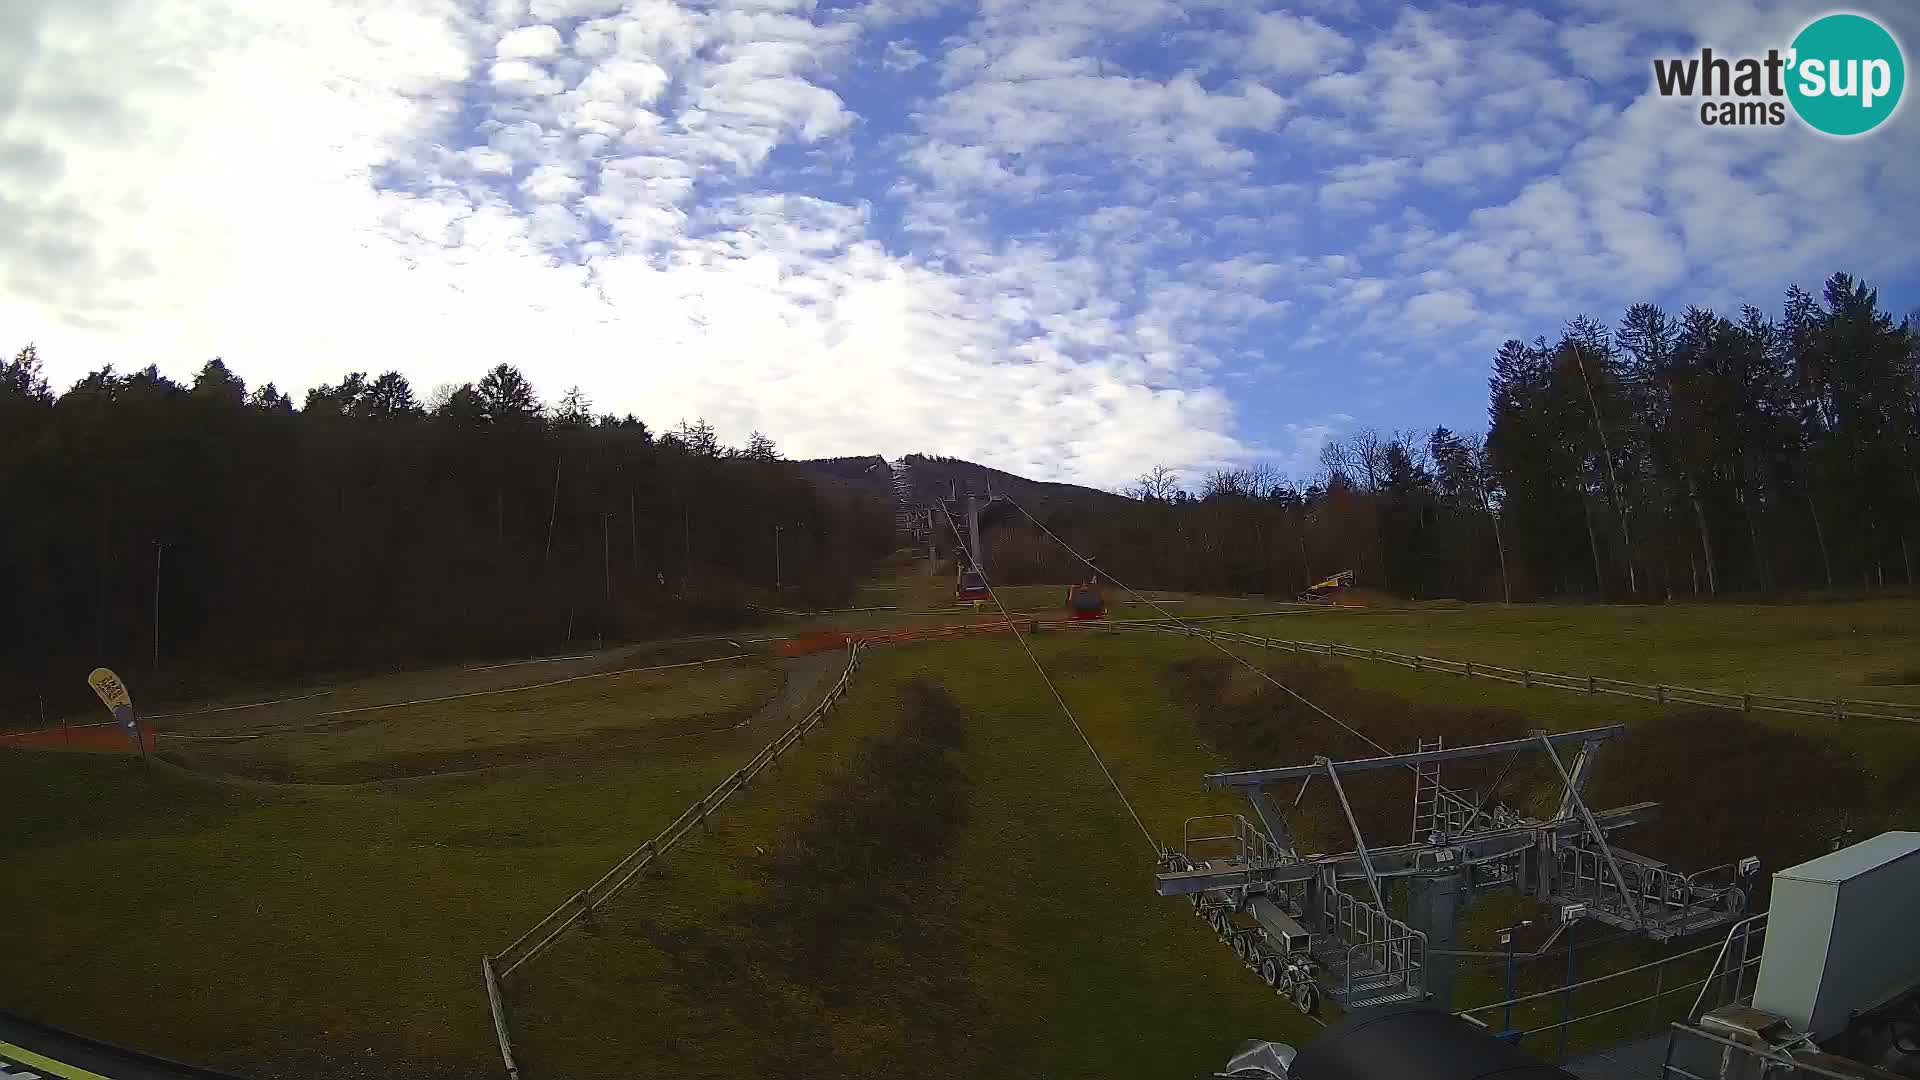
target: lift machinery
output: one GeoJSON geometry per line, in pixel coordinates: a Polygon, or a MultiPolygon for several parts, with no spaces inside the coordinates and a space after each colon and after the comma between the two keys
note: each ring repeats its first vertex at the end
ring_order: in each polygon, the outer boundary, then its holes
{"type": "Polygon", "coordinates": [[[1660,943],[1725,926],[1740,918],[1746,902],[1742,886],[1759,868],[1755,858],[1689,875],[1613,844],[1611,834],[1657,817],[1655,802],[1593,811],[1582,798],[1598,750],[1626,730],[1619,725],[1460,747],[1423,739],[1417,752],[1338,761],[1319,755],[1308,765],[1207,774],[1205,786],[1237,790],[1247,797],[1254,813],[1188,819],[1180,848],[1163,850],[1156,884],[1160,895],[1185,897],[1258,977],[1310,1013],[1324,994],[1348,1009],[1410,1000],[1451,1006],[1457,922],[1475,896],[1491,888],[1519,889],[1572,920],[1588,917],[1660,943]],[[1414,797],[1409,841],[1374,847],[1362,835],[1343,780],[1356,774],[1385,769],[1411,771],[1414,797]],[[1278,787],[1297,784],[1295,808],[1315,780],[1326,781],[1352,833],[1354,849],[1336,854],[1304,854],[1297,849],[1278,787]],[[1499,786],[1518,755],[1534,753],[1548,757],[1560,781],[1557,808],[1548,819],[1522,815],[1498,799],[1499,786]],[[1490,791],[1449,789],[1440,778],[1444,762],[1505,755],[1509,761],[1490,791]]]}

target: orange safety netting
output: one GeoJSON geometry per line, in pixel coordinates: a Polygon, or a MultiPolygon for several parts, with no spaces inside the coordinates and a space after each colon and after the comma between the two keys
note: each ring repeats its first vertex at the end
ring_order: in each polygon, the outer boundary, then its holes
{"type": "MultiPolygon", "coordinates": [[[[63,746],[90,750],[136,752],[132,740],[118,723],[104,723],[20,732],[0,733],[0,746],[63,746]]],[[[148,723],[142,722],[141,729],[146,748],[150,752],[154,749],[157,734],[148,723]]]]}

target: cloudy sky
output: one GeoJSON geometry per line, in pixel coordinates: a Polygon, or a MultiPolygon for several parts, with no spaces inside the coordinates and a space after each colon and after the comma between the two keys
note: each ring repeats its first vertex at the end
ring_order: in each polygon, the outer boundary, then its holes
{"type": "MultiPolygon", "coordinates": [[[[1650,92],[1652,56],[1780,46],[1828,4],[1766,0],[1578,0],[1497,7],[1330,0],[1263,9],[1250,2],[806,0],[5,0],[0,3],[0,350],[35,340],[58,388],[103,363],[185,376],[218,353],[244,377],[298,393],[351,370],[403,369],[423,394],[508,360],[552,400],[577,383],[605,410],[636,413],[659,428],[701,414],[735,443],[759,427],[792,456],[927,450],[1040,476],[1116,486],[1157,461],[1189,468],[1263,458],[1304,474],[1320,440],[1354,427],[1483,426],[1487,359],[1502,338],[1548,333],[1582,310],[1612,323],[1629,301],[1777,305],[1783,286],[1844,269],[1869,277],[1898,312],[1920,301],[1920,120],[1910,105],[1870,136],[1840,142],[1801,127],[1717,130],[1650,92]]],[[[1920,10],[1905,0],[1857,8],[1889,25],[1914,57],[1920,10]]]]}

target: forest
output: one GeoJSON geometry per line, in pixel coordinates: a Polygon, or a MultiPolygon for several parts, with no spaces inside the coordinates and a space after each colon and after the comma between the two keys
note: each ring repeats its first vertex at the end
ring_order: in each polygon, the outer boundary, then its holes
{"type": "MultiPolygon", "coordinates": [[[[1588,317],[1574,317],[1557,340],[1507,341],[1492,359],[1486,432],[1361,430],[1323,447],[1316,475],[1300,482],[1267,465],[1213,470],[1191,491],[1173,470],[1158,467],[1126,490],[1133,502],[1054,500],[1038,515],[1128,584],[1195,591],[1290,595],[1320,577],[1351,568],[1363,585],[1418,598],[1639,601],[1912,586],[1920,547],[1920,316],[1896,321],[1867,284],[1837,273],[1818,297],[1793,286],[1777,318],[1748,305],[1733,318],[1694,306],[1676,316],[1645,302],[1628,308],[1612,329],[1588,317]]],[[[997,535],[990,555],[1005,581],[1055,580],[1072,571],[1036,530],[1015,526],[997,535]]]]}
{"type": "Polygon", "coordinates": [[[0,723],[33,726],[39,714],[85,704],[87,671],[100,663],[116,668],[148,702],[262,684],[476,657],[520,656],[749,622],[751,603],[773,604],[778,544],[781,606],[822,607],[844,599],[893,538],[890,512],[870,500],[819,490],[762,435],[732,450],[701,420],[657,436],[636,418],[598,414],[578,389],[549,408],[518,369],[504,364],[422,402],[401,373],[356,374],[309,391],[299,407],[271,384],[250,388],[218,358],[183,386],[150,367],[127,374],[98,369],[55,395],[31,345],[0,365],[0,485],[8,520],[1,532],[0,723]]]}
{"type": "MultiPolygon", "coordinates": [[[[746,622],[754,605],[831,607],[894,542],[876,459],[849,460],[849,479],[783,460],[765,435],[730,449],[700,420],[657,435],[638,419],[597,413],[578,389],[550,407],[512,365],[420,400],[401,373],[351,374],[294,402],[270,384],[250,388],[218,358],[183,385],[156,371],[96,370],[56,395],[31,345],[0,365],[0,555],[13,570],[0,578],[0,722],[21,723],[85,700],[84,673],[104,662],[162,699],[249,685],[476,657],[523,655],[746,622]]],[[[1155,468],[1120,497],[999,474],[1000,482],[1116,577],[1142,587],[1288,596],[1329,573],[1352,568],[1364,585],[1419,599],[1639,601],[1911,586],[1920,544],[1920,318],[1893,319],[1869,285],[1838,273],[1818,296],[1790,287],[1779,315],[1633,305],[1612,328],[1579,315],[1556,340],[1507,341],[1492,359],[1486,432],[1361,430],[1324,447],[1314,476],[1294,479],[1263,463],[1212,470],[1191,490],[1172,469],[1155,468]]],[[[1058,582],[1084,573],[1030,525],[996,527],[988,547],[995,580],[1058,582]]],[[[914,455],[905,460],[934,498],[957,463],[914,455]]]]}

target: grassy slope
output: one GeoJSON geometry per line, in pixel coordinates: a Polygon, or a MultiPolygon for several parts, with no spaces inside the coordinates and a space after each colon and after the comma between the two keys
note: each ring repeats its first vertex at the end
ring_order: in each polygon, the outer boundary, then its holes
{"type": "Polygon", "coordinates": [[[198,770],[303,782],[353,781],[482,767],[603,743],[608,736],[632,736],[656,746],[664,739],[698,734],[729,725],[772,696],[780,677],[773,667],[752,657],[699,667],[617,674],[519,691],[359,714],[353,723],[308,732],[298,731],[245,740],[200,742],[162,741],[169,755],[198,770]]]}
{"type": "MultiPolygon", "coordinates": [[[[349,1075],[356,1055],[399,1055],[412,1075],[488,1073],[492,1048],[475,962],[658,827],[766,739],[756,731],[678,749],[670,756],[323,793],[213,784],[157,769],[149,781],[122,760],[44,753],[0,753],[0,809],[24,824],[1,840],[10,874],[0,877],[0,952],[10,963],[0,1004],[98,1034],[262,1075],[349,1075]],[[128,986],[145,986],[143,1009],[127,1009],[128,986]]],[[[893,730],[898,683],[923,674],[942,680],[970,716],[969,739],[954,755],[971,782],[968,823],[930,882],[927,914],[965,946],[925,960],[962,972],[998,1075],[1181,1075],[1215,1063],[1242,1037],[1304,1038],[1312,1029],[1238,967],[1180,903],[1152,895],[1147,847],[1015,645],[1003,637],[876,650],[825,738],[808,741],[744,802],[625,896],[596,935],[575,934],[531,966],[513,991],[516,1031],[534,1076],[721,1075],[742,1061],[735,1048],[755,1032],[711,999],[734,989],[692,986],[668,958],[693,929],[765,892],[754,851],[802,814],[860,737],[893,730]]],[[[1035,640],[1043,660],[1157,839],[1174,839],[1186,815],[1240,809],[1232,799],[1199,790],[1199,775],[1218,764],[1159,681],[1169,662],[1207,647],[1169,637],[1047,634],[1035,640]]],[[[1699,652],[1774,654],[1735,618],[1721,636],[1691,623],[1703,609],[1658,610],[1624,640],[1648,644],[1604,652],[1608,624],[1633,613],[1564,608],[1551,625],[1521,611],[1440,612],[1416,617],[1336,613],[1274,620],[1270,633],[1372,643],[1360,633],[1407,635],[1377,644],[1447,655],[1447,643],[1514,650],[1488,659],[1529,664],[1564,637],[1572,657],[1614,658],[1608,672],[1672,678],[1699,652]],[[1526,631],[1500,621],[1525,614],[1526,631]]],[[[1355,682],[1412,698],[1512,705],[1554,729],[1655,716],[1650,704],[1513,687],[1354,662],[1355,682]]],[[[1894,644],[1850,648],[1862,670],[1883,664],[1909,630],[1871,604],[1851,616],[1894,644]]],[[[741,986],[737,994],[815,1006],[806,986],[741,986]]],[[[1469,940],[1481,940],[1509,913],[1486,905],[1472,916],[1469,940]]],[[[856,1022],[878,1014],[847,1011],[846,1040],[885,1040],[856,1022]]],[[[1880,733],[1881,758],[1910,753],[1918,740],[1880,733]]],[[[1483,998],[1499,985],[1497,967],[1476,974],[1469,993],[1483,998]]],[[[1815,625],[1845,625],[1848,609],[1813,609],[1815,625]]]]}
{"type": "MultiPolygon", "coordinates": [[[[1250,1037],[1304,1037],[1309,1025],[1243,971],[1182,904],[1152,894],[1153,855],[1016,646],[1003,639],[876,650],[831,735],[783,770],[775,788],[674,857],[671,878],[648,881],[623,900],[598,937],[577,935],[547,957],[515,993],[515,1025],[532,1069],[571,1076],[734,1075],[755,1032],[677,976],[672,957],[714,913],[736,907],[760,886],[754,847],[768,844],[821,789],[824,769],[845,760],[849,738],[890,731],[900,682],[922,676],[942,680],[970,717],[969,738],[956,757],[971,782],[970,819],[926,906],[944,913],[963,948],[922,962],[965,972],[996,1076],[1179,1075],[1224,1057],[1236,1041],[1250,1037]]],[[[1198,776],[1214,763],[1183,723],[1169,724],[1157,680],[1165,643],[1111,640],[1094,650],[1082,639],[1043,634],[1037,647],[1156,837],[1175,836],[1185,815],[1231,806],[1198,791],[1198,776]]],[[[777,1001],[811,992],[805,986],[757,983],[724,992],[777,1001]]]]}
{"type": "Polygon", "coordinates": [[[144,775],[135,762],[112,756],[46,751],[0,751],[0,811],[11,823],[0,840],[0,951],[9,977],[0,982],[0,1005],[107,1038],[266,1077],[358,1076],[353,1062],[371,1058],[399,1062],[399,1075],[478,1075],[494,1051],[477,979],[477,960],[585,883],[753,754],[769,735],[758,727],[664,745],[648,755],[341,790],[215,782],[162,765],[144,775]]]}
{"type": "MultiPolygon", "coordinates": [[[[689,985],[701,931],[765,890],[755,864],[820,789],[824,771],[846,757],[845,737],[890,731],[894,685],[919,675],[941,678],[973,718],[972,736],[959,757],[973,783],[970,821],[928,907],[967,948],[923,961],[967,970],[974,991],[965,1006],[982,1017],[977,1037],[991,1050],[997,1074],[1024,1076],[1161,1075],[1209,1064],[1246,1037],[1303,1038],[1313,1029],[1242,971],[1179,902],[1153,897],[1147,846],[1018,650],[1005,638],[875,650],[828,746],[809,765],[784,772],[778,790],[675,857],[672,876],[637,888],[598,936],[571,938],[516,990],[515,1023],[532,1068],[586,1077],[663,1073],[692,1076],[736,1075],[749,1064],[755,1001],[834,1014],[809,988],[777,979],[717,987],[689,985]]],[[[1170,698],[1162,675],[1178,657],[1212,655],[1203,644],[1169,638],[1050,633],[1035,639],[1037,651],[1155,838],[1171,841],[1188,815],[1239,811],[1237,800],[1199,789],[1199,775],[1220,763],[1170,698]]],[[[1620,698],[1548,700],[1535,691],[1356,663],[1356,683],[1409,698],[1512,707],[1546,728],[1566,729],[1618,721],[1641,723],[1660,714],[1653,706],[1620,698]]],[[[1538,912],[1497,893],[1471,914],[1462,945],[1490,948],[1493,928],[1538,912]]],[[[1502,974],[1499,964],[1469,963],[1462,979],[1462,1004],[1496,999],[1502,974]]],[[[1588,948],[1580,970],[1591,973],[1634,962],[1644,953],[1630,942],[1588,948]]],[[[1523,973],[1523,982],[1552,979],[1562,961],[1549,957],[1523,973]]],[[[1393,742],[1402,741],[1388,719],[1352,719],[1393,742]]],[[[1604,989],[1577,998],[1581,1010],[1611,1002],[1604,989]]],[[[1576,1047],[1604,1037],[1598,1023],[1576,1034],[1576,1047]]],[[[1526,1022],[1550,1019],[1552,1004],[1519,1014],[1526,1022]]],[[[849,953],[849,967],[877,962],[849,953]]],[[[874,994],[906,993],[877,983],[874,994]]]]}
{"type": "Polygon", "coordinates": [[[1920,601],[1901,599],[1841,604],[1775,605],[1675,605],[1663,607],[1554,606],[1543,605],[1333,610],[1248,621],[1248,631],[1279,637],[1324,640],[1578,675],[1593,674],[1644,682],[1662,682],[1734,691],[1747,690],[1822,698],[1847,697],[1920,702],[1920,685],[1871,685],[1868,677],[1912,668],[1920,650],[1920,601]]]}
{"type": "MultiPolygon", "coordinates": [[[[1246,621],[1246,632],[1281,638],[1331,641],[1445,658],[1731,691],[1750,690],[1820,698],[1844,697],[1920,702],[1920,685],[1868,685],[1870,675],[1909,668],[1920,651],[1920,601],[1889,600],[1800,606],[1542,607],[1330,611],[1246,621]]],[[[1502,703],[1554,720],[1546,726],[1568,728],[1572,717],[1642,719],[1659,713],[1650,703],[1412,671],[1368,661],[1343,661],[1357,681],[1421,701],[1502,703]]],[[[1837,740],[1883,780],[1908,782],[1920,765],[1920,728],[1900,723],[1854,719],[1838,724],[1823,718],[1756,711],[1755,717],[1784,730],[1837,740]]]]}

